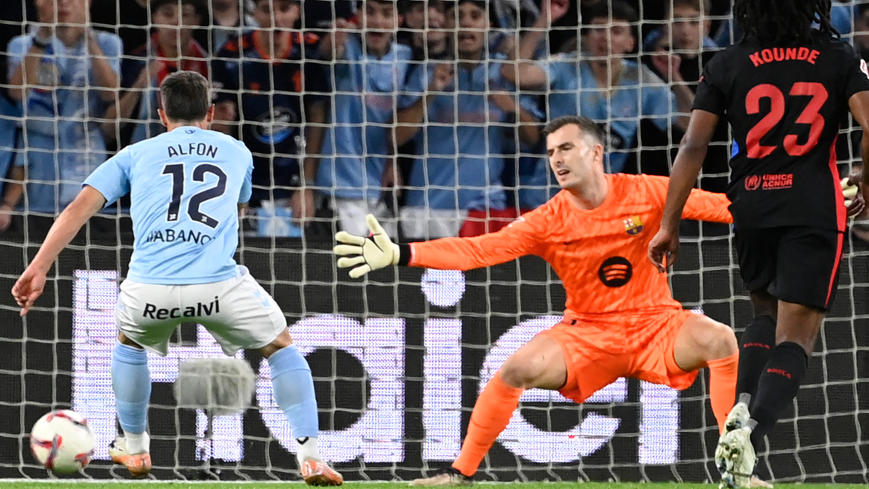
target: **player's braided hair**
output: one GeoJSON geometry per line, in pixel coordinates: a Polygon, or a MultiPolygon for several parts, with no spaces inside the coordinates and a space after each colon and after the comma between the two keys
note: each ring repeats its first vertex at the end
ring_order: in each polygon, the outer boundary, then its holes
{"type": "Polygon", "coordinates": [[[838,39],[840,35],[832,25],[830,17],[831,0],[736,0],[733,11],[734,17],[744,32],[743,41],[750,38],[761,44],[778,45],[792,45],[809,42],[813,22],[817,22],[819,26],[818,30],[838,39]]]}

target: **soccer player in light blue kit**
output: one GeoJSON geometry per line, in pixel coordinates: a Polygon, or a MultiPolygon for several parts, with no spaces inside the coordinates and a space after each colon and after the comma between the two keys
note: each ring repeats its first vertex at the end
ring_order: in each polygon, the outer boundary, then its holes
{"type": "Polygon", "coordinates": [[[166,77],[161,85],[162,108],[158,114],[169,132],[127,147],[95,170],[85,181],[80,193],[58,218],[33,261],[11,290],[24,316],[42,293],[51,264],[93,214],[130,192],[135,241],[128,275],[121,288],[115,315],[120,332],[112,356],[112,375],[118,415],[125,436],[115,441],[109,451],[114,461],[125,465],[135,477],[147,474],[151,468],[146,420],[151,385],[145,349],[165,357],[170,336],[181,322],[198,322],[208,329],[228,356],[242,349],[258,349],[269,361],[276,402],[288,419],[298,443],[298,458],[304,480],[311,485],[342,485],[343,477],[323,462],[317,446],[318,418],[312,375],[308,363],[292,343],[283,312],[265,290],[233,258],[238,245],[238,210],[251,198],[252,153],[239,141],[207,129],[213,117],[208,81],[198,73],[183,70],[166,77]]]}

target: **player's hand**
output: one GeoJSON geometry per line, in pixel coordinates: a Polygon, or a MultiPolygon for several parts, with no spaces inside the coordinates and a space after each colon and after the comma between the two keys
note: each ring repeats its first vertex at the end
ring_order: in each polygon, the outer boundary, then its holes
{"type": "Polygon", "coordinates": [[[452,82],[454,74],[454,67],[451,63],[445,62],[437,63],[432,72],[431,80],[429,85],[428,90],[432,92],[442,92],[452,82]]]}
{"type": "Polygon", "coordinates": [[[545,0],[541,3],[540,18],[549,20],[550,23],[553,23],[565,15],[570,5],[569,0],[545,0]]]}
{"type": "Polygon", "coordinates": [[[12,289],[12,294],[20,308],[21,306],[20,316],[25,316],[29,311],[38,297],[42,295],[46,281],[46,273],[37,270],[32,266],[27,268],[14,285],[12,289]]]}
{"type": "MultiPolygon", "coordinates": [[[[854,217],[862,213],[865,208],[865,197],[864,199],[865,190],[860,182],[860,179],[856,179],[852,176],[841,179],[841,187],[845,202],[848,217],[854,217]]],[[[862,178],[862,174],[857,176],[862,178]]]]}
{"type": "Polygon", "coordinates": [[[648,253],[650,260],[660,273],[664,273],[668,267],[672,266],[676,261],[678,257],[680,244],[678,233],[671,233],[663,230],[659,230],[650,243],[648,253]]]}
{"type": "Polygon", "coordinates": [[[655,52],[651,57],[651,63],[660,76],[667,82],[682,82],[681,71],[681,57],[676,54],[672,54],[664,50],[660,50],[655,52]]]}
{"type": "Polygon", "coordinates": [[[398,245],[394,244],[375,217],[370,214],[365,217],[372,236],[368,238],[353,235],[344,231],[338,232],[334,237],[339,244],[333,248],[333,252],[340,257],[337,262],[338,268],[352,268],[349,273],[351,278],[358,278],[372,271],[384,268],[391,265],[398,265],[400,254],[398,245]]]}

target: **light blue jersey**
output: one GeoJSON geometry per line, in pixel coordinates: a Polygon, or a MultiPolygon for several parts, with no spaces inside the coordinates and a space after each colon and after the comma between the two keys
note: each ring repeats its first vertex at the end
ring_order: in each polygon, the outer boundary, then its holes
{"type": "Polygon", "coordinates": [[[618,173],[624,169],[630,151],[634,146],[639,123],[643,119],[650,119],[660,130],[666,130],[677,115],[673,95],[668,86],[648,68],[631,61],[622,60],[622,68],[618,85],[613,90],[598,86],[589,63],[579,61],[579,53],[568,53],[540,63],[541,68],[547,72],[551,91],[549,99],[549,119],[567,115],[582,115],[590,118],[602,126],[608,138],[605,166],[608,173],[618,173]]]}
{"type": "Polygon", "coordinates": [[[21,114],[20,107],[10,101],[4,96],[0,95],[0,196],[2,196],[7,177],[15,157],[17,145],[17,121],[20,120],[21,114]]]}
{"type": "MultiPolygon", "coordinates": [[[[479,63],[471,70],[460,65],[456,69],[454,81],[445,89],[446,93],[436,96],[427,108],[428,124],[416,136],[417,158],[412,165],[406,202],[408,206],[442,209],[483,210],[490,209],[503,210],[506,206],[506,195],[502,182],[506,155],[515,152],[514,133],[515,123],[486,94],[490,91],[513,91],[500,74],[500,62],[479,63]]],[[[525,101],[520,98],[520,103],[527,108],[525,101]]]]}
{"type": "MultiPolygon", "coordinates": [[[[16,165],[27,167],[27,203],[29,211],[58,215],[75,197],[85,177],[106,159],[106,143],[100,125],[100,119],[104,117],[108,104],[100,99],[95,76],[85,38],[73,46],[67,46],[55,37],[42,56],[39,69],[39,81],[51,89],[32,88],[21,104],[24,117],[24,151],[17,154],[16,165]]],[[[120,38],[113,34],[97,31],[97,41],[105,57],[117,75],[120,71],[120,56],[123,51],[120,38]]],[[[33,35],[15,37],[8,45],[8,75],[14,72],[23,61],[32,44],[33,35]]]]}
{"type": "Polygon", "coordinates": [[[129,192],[131,196],[131,214],[135,239],[128,277],[132,281],[146,284],[177,285],[214,283],[238,276],[234,257],[238,244],[239,225],[237,203],[247,203],[251,197],[253,163],[252,154],[241,142],[223,134],[194,127],[181,127],[143,142],[128,146],[95,170],[83,183],[101,192],[109,205],[129,192]]]}
{"type": "Polygon", "coordinates": [[[412,64],[412,50],[406,46],[394,42],[388,53],[381,58],[365,53],[360,36],[348,36],[345,48],[345,58],[333,64],[331,76],[335,91],[335,100],[331,108],[332,115],[323,146],[324,157],[319,166],[316,183],[334,197],[352,199],[379,200],[381,191],[381,181],[389,151],[389,138],[395,111],[410,105],[425,90],[425,70],[412,64]]]}

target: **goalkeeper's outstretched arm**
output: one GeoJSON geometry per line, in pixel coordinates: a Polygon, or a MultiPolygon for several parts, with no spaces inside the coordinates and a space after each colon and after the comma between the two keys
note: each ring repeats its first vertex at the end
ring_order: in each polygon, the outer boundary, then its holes
{"type": "Polygon", "coordinates": [[[400,245],[393,243],[374,216],[368,214],[367,221],[372,235],[367,238],[353,235],[343,231],[336,234],[335,238],[338,244],[332,249],[339,258],[337,264],[339,268],[351,268],[349,273],[352,278],[358,278],[373,270],[397,265],[441,269],[471,270],[504,263],[519,257],[537,253],[542,241],[542,233],[537,231],[529,222],[522,218],[498,232],[470,238],[444,238],[431,241],[400,245]]]}

